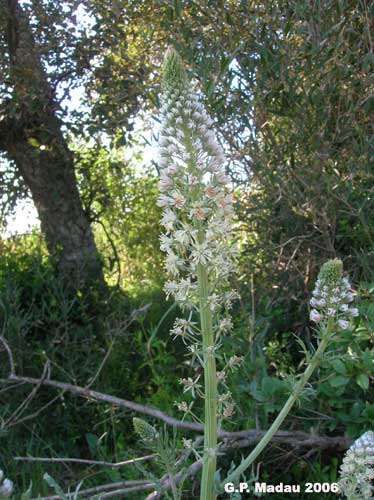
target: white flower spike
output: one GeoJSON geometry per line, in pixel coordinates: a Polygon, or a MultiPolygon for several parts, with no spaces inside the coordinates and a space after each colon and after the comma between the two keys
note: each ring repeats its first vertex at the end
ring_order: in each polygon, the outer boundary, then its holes
{"type": "Polygon", "coordinates": [[[310,315],[310,320],[316,323],[322,323],[329,318],[335,318],[340,329],[344,330],[349,328],[350,324],[350,319],[359,315],[359,310],[348,305],[354,298],[348,278],[342,276],[343,268],[342,262],[338,259],[334,259],[325,263],[322,267],[317,280],[315,288],[312,293],[312,297],[310,301],[312,308],[310,315]]]}

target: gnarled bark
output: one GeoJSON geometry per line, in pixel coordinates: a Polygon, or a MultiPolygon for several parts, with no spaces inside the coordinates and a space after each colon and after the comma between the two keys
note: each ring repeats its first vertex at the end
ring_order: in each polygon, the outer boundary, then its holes
{"type": "Polygon", "coordinates": [[[56,113],[57,106],[54,94],[43,69],[27,16],[16,0],[0,0],[2,9],[7,15],[7,28],[6,39],[9,51],[10,77],[13,93],[12,98],[7,101],[0,128],[0,149],[6,152],[8,158],[14,161],[30,191],[39,215],[48,250],[55,260],[58,269],[62,274],[74,279],[74,283],[87,284],[96,281],[104,283],[102,269],[88,219],[83,209],[76,183],[73,158],[61,130],[61,122],[56,113]]]}

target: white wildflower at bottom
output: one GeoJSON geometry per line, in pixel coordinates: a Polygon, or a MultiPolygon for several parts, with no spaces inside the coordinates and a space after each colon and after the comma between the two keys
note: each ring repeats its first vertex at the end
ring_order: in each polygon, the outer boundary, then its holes
{"type": "Polygon", "coordinates": [[[343,460],[340,470],[340,480],[338,484],[340,490],[347,498],[347,500],[364,500],[373,498],[372,494],[374,491],[372,484],[374,477],[374,432],[368,431],[355,441],[353,445],[348,450],[343,460]]]}
{"type": "Polygon", "coordinates": [[[13,487],[13,482],[9,479],[3,479],[4,475],[3,471],[1,469],[0,472],[0,499],[6,499],[10,497],[13,491],[14,485],[13,487]]]}

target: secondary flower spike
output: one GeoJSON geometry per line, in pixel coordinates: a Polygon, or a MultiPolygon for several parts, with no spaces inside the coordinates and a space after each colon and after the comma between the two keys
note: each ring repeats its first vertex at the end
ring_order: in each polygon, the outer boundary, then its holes
{"type": "Polygon", "coordinates": [[[334,318],[341,329],[345,329],[349,327],[351,317],[358,316],[358,309],[354,308],[349,305],[354,299],[354,298],[348,278],[342,276],[343,268],[342,260],[334,259],[326,262],[322,267],[317,280],[312,299],[310,301],[312,308],[310,315],[310,320],[316,323],[325,321],[329,318],[334,318]]]}

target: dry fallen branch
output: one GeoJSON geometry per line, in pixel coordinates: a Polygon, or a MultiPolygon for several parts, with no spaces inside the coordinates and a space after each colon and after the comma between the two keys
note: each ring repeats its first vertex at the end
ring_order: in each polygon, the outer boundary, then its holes
{"type": "MultiPolygon", "coordinates": [[[[79,491],[79,495],[85,497],[92,498],[94,494],[99,494],[102,492],[108,492],[108,490],[117,488],[123,488],[127,487],[131,489],[135,487],[146,487],[149,489],[155,486],[151,481],[143,480],[126,480],[128,481],[123,481],[106,484],[82,490],[79,491]]],[[[60,500],[60,496],[56,495],[45,497],[39,497],[30,500],[60,500]]],[[[74,496],[74,493],[64,493],[67,498],[74,496]]]]}
{"type": "Polygon", "coordinates": [[[102,461],[90,460],[75,458],[57,458],[35,457],[14,457],[14,460],[19,461],[37,462],[52,463],[76,463],[86,465],[103,466],[113,468],[118,468],[127,465],[133,464],[137,462],[150,460],[156,457],[156,454],[152,454],[141,457],[138,457],[124,461],[114,463],[107,461],[102,461]]]}
{"type": "MultiPolygon", "coordinates": [[[[2,379],[1,382],[16,383],[22,382],[37,385],[41,384],[47,386],[54,387],[73,394],[101,402],[105,402],[115,406],[127,408],[136,412],[156,418],[171,426],[182,429],[198,432],[203,432],[202,426],[197,423],[181,421],[156,408],[150,407],[124,399],[70,384],[48,379],[43,380],[30,377],[24,377],[10,374],[8,379],[2,379]]],[[[350,444],[351,440],[347,436],[339,437],[320,436],[303,432],[278,431],[275,435],[273,441],[280,443],[284,443],[294,447],[318,447],[321,449],[334,449],[337,451],[345,451],[350,444]]],[[[222,430],[218,431],[218,438],[223,439],[232,440],[245,439],[248,447],[258,443],[264,434],[264,431],[258,430],[247,430],[230,432],[222,430]]]]}

